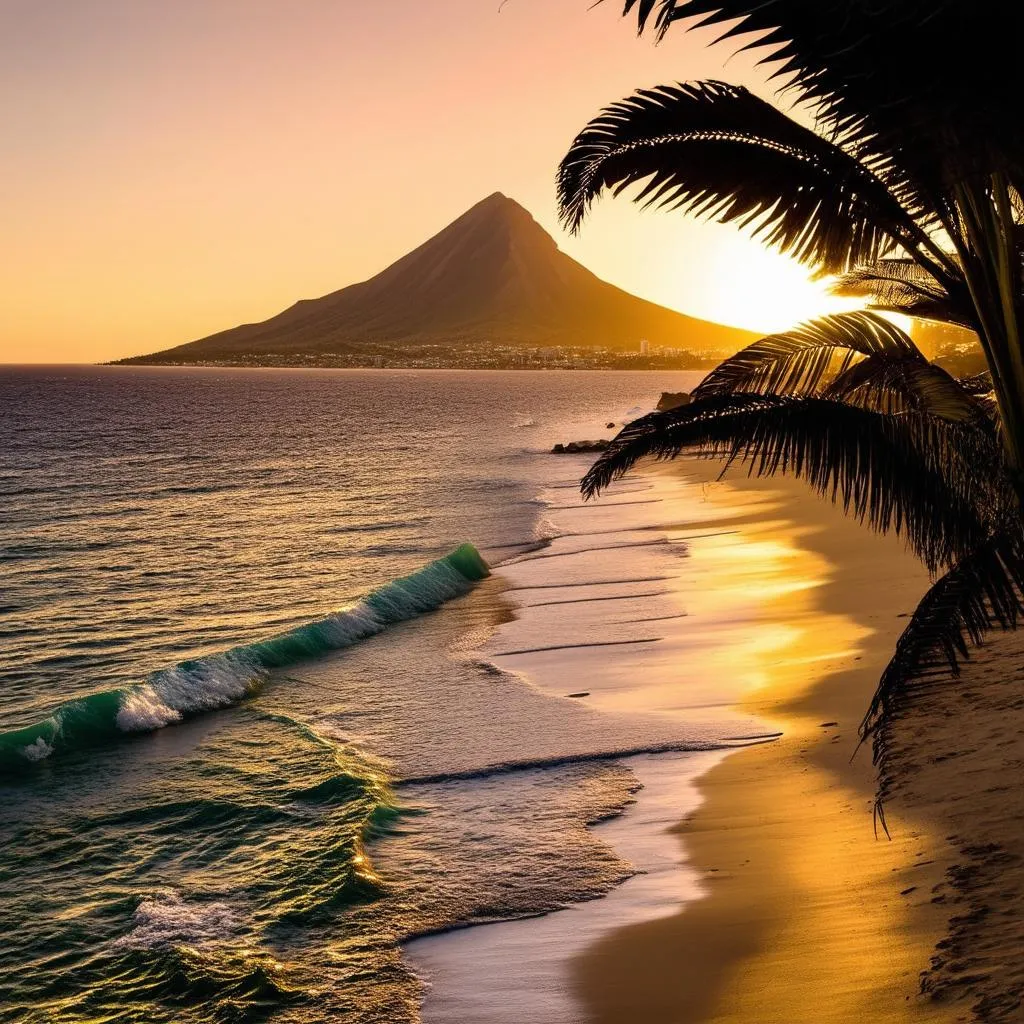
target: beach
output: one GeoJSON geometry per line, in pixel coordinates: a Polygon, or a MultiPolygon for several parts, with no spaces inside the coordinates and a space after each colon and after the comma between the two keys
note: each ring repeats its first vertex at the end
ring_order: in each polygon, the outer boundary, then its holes
{"type": "MultiPolygon", "coordinates": [[[[666,506],[624,488],[604,508],[579,512],[576,488],[584,460],[551,457],[553,440],[591,436],[646,409],[658,391],[692,388],[694,375],[84,368],[14,370],[2,379],[8,414],[19,424],[0,474],[6,497],[3,691],[0,695],[0,875],[13,879],[0,900],[0,925],[11,938],[0,951],[0,1006],[28,1021],[268,1019],[416,1024],[422,990],[399,953],[409,938],[581,904],[595,907],[633,873],[634,850],[620,854],[587,825],[629,810],[642,777],[621,761],[667,751],[692,767],[742,722],[725,708],[700,717],[615,714],[571,692],[597,688],[597,674],[632,663],[672,698],[674,585],[686,549],[648,532],[590,540],[568,522],[560,532],[546,515],[596,517],[599,532],[666,506]],[[541,690],[520,674],[564,661],[587,667],[587,686],[541,690]],[[594,569],[560,551],[573,543],[605,549],[594,569]],[[641,643],[552,651],[560,642],[641,643]],[[486,580],[466,541],[499,571],[486,580]],[[547,584],[575,576],[567,598],[547,584]],[[537,611],[511,622],[522,597],[537,611]],[[477,653],[493,637],[493,658],[477,653]]],[[[652,850],[671,865],[676,851],[655,826],[652,850]]]]}
{"type": "MultiPolygon", "coordinates": [[[[1019,741],[1002,722],[1000,709],[965,700],[1004,743],[993,759],[991,742],[973,751],[958,729],[965,719],[941,708],[946,690],[916,699],[891,727],[884,829],[873,813],[879,778],[868,746],[857,750],[857,729],[885,662],[929,580],[898,538],[875,536],[795,480],[751,481],[740,468],[719,482],[717,464],[684,459],[642,470],[601,499],[609,505],[653,493],[660,496],[645,529],[685,544],[688,552],[671,597],[686,612],[679,629],[658,643],[660,661],[641,676],[615,654],[576,669],[572,678],[587,678],[591,703],[606,710],[699,716],[705,693],[732,694],[732,708],[747,735],[781,733],[777,740],[710,757],[703,765],[669,767],[635,806],[596,833],[643,871],[604,899],[557,914],[428,939],[407,951],[429,984],[424,1021],[484,1022],[517,1020],[514,984],[530,978],[532,992],[558,995],[539,1002],[531,1019],[659,1024],[712,1021],[963,1021],[978,1000],[1005,988],[1000,952],[1011,954],[1020,937],[1017,911],[1005,910],[1002,938],[991,938],[992,903],[1021,861],[1011,842],[978,845],[977,827],[998,824],[1008,783],[1001,770],[1013,762],[1019,741]],[[675,864],[660,863],[660,904],[649,899],[659,867],[629,853],[645,830],[676,842],[675,864]],[[985,803],[975,780],[991,772],[985,803]],[[494,979],[508,979],[500,999],[494,999],[494,979]],[[964,775],[963,755],[982,762],[964,775]]],[[[969,667],[970,693],[998,691],[1008,656],[1019,650],[1017,638],[1002,637],[969,667]]],[[[534,662],[517,666],[535,685],[568,688],[565,670],[534,662]]],[[[984,1019],[1013,1020],[1014,997],[988,996],[1005,1014],[984,1019]]],[[[559,525],[590,512],[562,512],[559,525]]],[[[521,629],[530,617],[529,606],[517,610],[521,629]]]]}
{"type": "MultiPolygon", "coordinates": [[[[48,394],[11,456],[9,663],[3,720],[14,772],[4,780],[3,869],[20,882],[0,903],[9,934],[0,1000],[31,1020],[94,1020],[99,1013],[179,1023],[231,1006],[256,1019],[351,1020],[360,1024],[589,1024],[593,1021],[939,1021],[1019,1018],[1020,797],[1014,785],[1024,754],[1012,725],[1020,639],[1000,636],[956,683],[917,689],[885,736],[886,835],[872,820],[877,773],[855,733],[882,667],[928,580],[897,538],[878,538],[792,480],[754,481],[690,459],[642,467],[588,504],[577,489],[591,455],[549,455],[553,442],[607,434],[651,403],[648,376],[108,370],[17,374],[7,383],[15,401],[48,394]],[[128,410],[141,403],[162,410],[157,428],[142,431],[128,410]],[[43,950],[60,952],[76,970],[36,968],[43,950]],[[374,434],[363,427],[383,404],[398,411],[374,434]],[[460,417],[437,422],[439,385],[460,417]],[[482,574],[463,538],[474,541],[494,571],[482,574]],[[281,410],[276,434],[265,423],[263,407],[281,410]],[[75,415],[69,443],[54,420],[75,415]],[[31,609],[50,609],[43,632],[31,609]]],[[[694,383],[679,374],[657,382],[677,391],[694,383]]]]}
{"type": "Polygon", "coordinates": [[[1019,689],[1024,672],[1024,638],[1018,633],[999,633],[973,657],[959,681],[941,680],[916,692],[888,732],[889,753],[882,767],[883,782],[891,802],[926,822],[930,830],[945,837],[948,867],[933,896],[949,920],[949,926],[922,979],[925,989],[941,1001],[954,1002],[981,1021],[1005,1022],[1021,1020],[1024,977],[1019,951],[1024,940],[1024,847],[1019,826],[1024,818],[1024,799],[1018,779],[1024,760],[1024,741],[1015,721],[1024,702],[1019,689]]]}
{"type": "MultiPolygon", "coordinates": [[[[919,976],[945,932],[947,913],[931,897],[949,865],[950,850],[939,833],[896,801],[887,811],[891,840],[874,830],[875,772],[867,748],[854,755],[857,727],[882,669],[927,577],[896,538],[878,538],[796,483],[747,481],[739,472],[709,491],[726,506],[747,495],[774,495],[778,519],[747,522],[741,528],[746,536],[790,544],[818,567],[819,584],[810,591],[772,599],[765,612],[818,639],[797,642],[771,664],[765,686],[745,696],[743,707],[782,730],[777,743],[732,754],[699,781],[705,803],[678,831],[692,863],[707,876],[709,896],[671,918],[618,931],[590,949],[576,964],[577,988],[596,1021],[751,1021],[952,1020],[958,1017],[919,996],[919,976]],[[801,655],[802,644],[845,631],[857,639],[816,662],[801,655]]],[[[681,471],[702,483],[715,475],[713,465],[688,463],[681,471]]]]}

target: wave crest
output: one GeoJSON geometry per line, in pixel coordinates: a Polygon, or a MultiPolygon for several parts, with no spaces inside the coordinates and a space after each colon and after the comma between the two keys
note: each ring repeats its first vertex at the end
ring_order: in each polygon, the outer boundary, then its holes
{"type": "Polygon", "coordinates": [[[184,661],[155,673],[139,685],[94,694],[62,704],[45,720],[24,728],[0,733],[0,771],[22,770],[62,750],[87,748],[116,739],[121,734],[155,731],[199,713],[231,706],[260,689],[270,671],[343,649],[399,623],[436,608],[462,594],[489,575],[489,567],[473,545],[465,544],[407,577],[399,578],[372,592],[356,605],[273,637],[204,658],[184,661]]]}

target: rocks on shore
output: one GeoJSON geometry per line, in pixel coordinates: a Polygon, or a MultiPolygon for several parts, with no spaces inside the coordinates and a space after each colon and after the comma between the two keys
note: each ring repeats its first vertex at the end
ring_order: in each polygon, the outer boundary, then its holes
{"type": "Polygon", "coordinates": [[[692,400],[690,394],[685,392],[663,392],[656,406],[657,411],[668,411],[688,405],[692,400]]]}
{"type": "Polygon", "coordinates": [[[575,441],[564,444],[555,444],[552,450],[551,454],[568,454],[593,453],[602,452],[607,449],[610,443],[608,440],[600,439],[598,440],[591,440],[575,441]]]}
{"type": "MultiPolygon", "coordinates": [[[[610,441],[603,439],[596,440],[584,440],[555,444],[551,451],[552,454],[586,454],[603,452],[609,447],[610,441]]],[[[690,404],[692,399],[689,393],[683,392],[662,392],[656,407],[658,411],[669,411],[690,404]]],[[[615,428],[615,422],[608,422],[607,429],[611,430],[615,428]]]]}

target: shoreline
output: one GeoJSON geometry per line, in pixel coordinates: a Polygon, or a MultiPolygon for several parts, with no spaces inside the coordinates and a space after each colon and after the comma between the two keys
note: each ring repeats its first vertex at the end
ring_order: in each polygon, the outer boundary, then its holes
{"type": "MultiPolygon", "coordinates": [[[[652,714],[690,724],[715,723],[718,737],[783,731],[781,740],[725,754],[696,784],[701,809],[681,798],[675,819],[662,823],[676,847],[676,871],[700,876],[690,899],[637,916],[622,905],[620,918],[602,916],[600,933],[582,951],[574,943],[572,912],[470,929],[459,938],[436,937],[422,973],[434,976],[438,988],[427,1000],[424,1021],[492,1022],[505,1020],[483,977],[457,965],[475,948],[498,946],[493,928],[513,935],[509,948],[528,948],[533,937],[562,929],[561,947],[547,941],[547,973],[562,971],[580,1021],[616,1024],[718,1021],[850,1021],[868,1014],[892,1021],[953,1019],[918,997],[919,976],[945,929],[946,916],[929,898],[948,853],[917,824],[890,812],[894,842],[876,841],[871,827],[875,777],[868,750],[850,763],[859,721],[897,636],[926,584],[926,574],[896,538],[878,538],[794,481],[716,480],[717,466],[688,460],[621,482],[596,507],[551,503],[561,534],[545,558],[633,547],[636,579],[660,579],[673,628],[644,645],[574,652],[573,670],[587,685],[563,681],[565,651],[550,651],[560,627],[544,617],[546,601],[520,603],[510,632],[532,642],[507,644],[486,655],[544,691],[563,696],[586,689],[588,705],[617,715],[652,714]],[[686,557],[670,576],[659,576],[654,561],[662,545],[686,544],[686,557]],[[469,986],[479,989],[472,1015],[462,1001],[469,986]],[[462,1005],[462,1017],[448,1016],[447,1005],[462,1005]],[[587,517],[587,528],[576,531],[576,516],[587,517]]],[[[613,909],[629,882],[596,903],[613,909]]],[[[511,592],[524,589],[512,562],[511,592]]],[[[632,828],[631,808],[618,820],[623,830],[632,828]]],[[[625,621],[654,623],[661,615],[646,607],[648,618],[625,621]]],[[[678,779],[680,797],[694,783],[678,779]]],[[[621,840],[614,851],[631,860],[621,840]]]]}
{"type": "Polygon", "coordinates": [[[948,913],[930,897],[949,864],[950,851],[937,832],[892,806],[887,813],[893,841],[875,838],[872,825],[875,772],[867,749],[851,760],[859,721],[904,622],[928,582],[925,573],[897,539],[876,537],[794,480],[751,481],[739,470],[723,484],[713,483],[717,466],[686,460],[682,472],[719,504],[741,495],[773,495],[781,522],[749,520],[740,530],[753,543],[783,539],[820,564],[821,585],[804,594],[779,595],[769,603],[770,613],[811,632],[845,621],[856,642],[825,657],[801,657],[799,646],[775,659],[765,685],[741,698],[740,708],[784,731],[778,743],[734,752],[698,781],[704,803],[675,829],[692,863],[710,880],[709,896],[667,919],[622,928],[600,940],[574,962],[574,989],[595,1024],[719,1022],[760,1022],[936,1021],[958,1020],[952,1009],[919,995],[920,979],[946,929],[948,913]]]}
{"type": "Polygon", "coordinates": [[[427,1024],[586,1024],[586,1012],[567,984],[571,962],[596,941],[626,923],[673,915],[678,908],[703,897],[705,885],[697,872],[680,857],[679,846],[671,830],[679,815],[696,809],[702,799],[695,780],[729,754],[724,750],[635,756],[621,759],[643,788],[634,801],[614,817],[590,827],[593,832],[636,868],[638,872],[603,896],[537,916],[468,927],[418,938],[404,947],[404,958],[427,985],[421,1012],[427,1024]]]}
{"type": "MultiPolygon", "coordinates": [[[[512,985],[491,987],[487,963],[501,973],[532,949],[540,951],[517,977],[540,991],[564,990],[535,1020],[560,1024],[844,1023],[862,1019],[929,1024],[963,1020],[954,1007],[921,994],[921,984],[951,915],[938,893],[953,853],[938,822],[921,808],[887,807],[891,842],[872,830],[876,775],[868,749],[855,752],[857,726],[908,614],[927,585],[927,575],[898,539],[875,536],[794,480],[751,481],[739,472],[719,483],[715,464],[682,460],[613,486],[584,532],[564,531],[547,557],[571,555],[572,538],[638,531],[636,576],[655,575],[644,560],[659,552],[651,537],[688,545],[687,557],[664,592],[682,623],[654,644],[611,648],[612,655],[574,651],[574,668],[589,685],[557,684],[561,651],[547,652],[549,624],[522,604],[510,629],[534,640],[525,656],[517,644],[487,655],[547,693],[586,689],[590,706],[618,715],[636,712],[719,724],[718,736],[783,732],[775,742],[721,752],[696,778],[684,772],[675,778],[676,814],[660,821],[661,839],[674,845],[675,892],[689,878],[684,899],[629,902],[641,874],[600,899],[538,918],[481,926],[412,943],[405,952],[428,986],[424,1024],[502,1024],[518,1020],[512,985]],[[634,519],[646,504],[652,517],[645,524],[634,519]],[[720,731],[726,719],[738,724],[735,734],[720,731]],[[651,488],[662,504],[633,492],[651,488]]],[[[619,818],[595,831],[619,855],[645,868],[630,852],[650,794],[641,793],[619,818]]],[[[578,507],[557,505],[561,529],[571,523],[578,507]]],[[[663,808],[672,786],[662,776],[654,802],[663,808]]]]}
{"type": "Polygon", "coordinates": [[[570,700],[600,713],[605,740],[616,732],[643,737],[652,752],[612,758],[636,776],[639,792],[617,815],[590,828],[615,857],[632,866],[637,872],[604,895],[537,917],[489,923],[415,939],[403,946],[403,957],[425,984],[423,1019],[427,1024],[562,1024],[586,1022],[584,1006],[571,995],[571,962],[591,944],[625,923],[667,916],[702,894],[703,884],[688,867],[671,828],[701,800],[693,781],[736,746],[769,740],[759,720],[730,711],[734,696],[716,684],[692,687],[682,700],[675,684],[681,649],[691,646],[695,623],[709,649],[743,650],[752,662],[760,647],[743,636],[751,615],[736,589],[701,609],[686,607],[693,586],[686,580],[690,537],[707,534],[698,497],[676,479],[651,475],[632,481],[607,501],[583,504],[573,492],[589,457],[568,455],[560,462],[569,475],[546,492],[545,518],[558,532],[545,548],[510,559],[495,568],[516,611],[475,655],[553,699],[570,700]],[[669,537],[681,515],[689,525],[675,540],[669,537]],[[718,631],[733,643],[714,639],[718,631]]]}

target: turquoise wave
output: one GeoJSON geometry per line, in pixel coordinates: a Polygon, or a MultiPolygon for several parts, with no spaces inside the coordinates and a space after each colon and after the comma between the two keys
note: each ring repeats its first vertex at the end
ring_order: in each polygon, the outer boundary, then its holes
{"type": "Polygon", "coordinates": [[[355,605],[273,637],[199,659],[187,660],[155,673],[139,685],[96,693],[60,705],[44,720],[26,727],[0,733],[0,771],[18,772],[61,751],[81,749],[110,742],[126,734],[157,730],[196,714],[234,704],[257,691],[270,671],[348,647],[395,624],[436,608],[462,594],[489,575],[489,567],[473,545],[466,544],[412,574],[392,581],[372,592],[355,605]]]}

